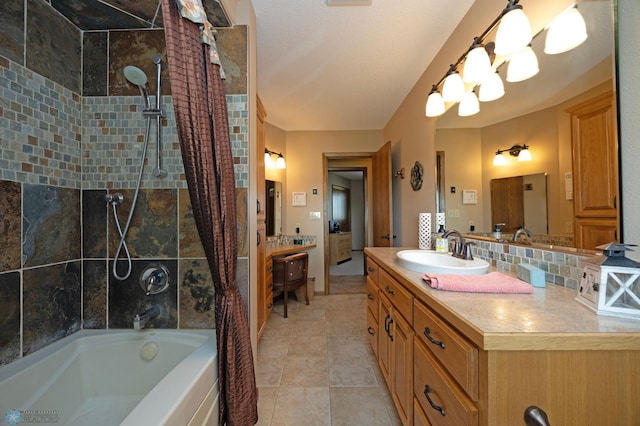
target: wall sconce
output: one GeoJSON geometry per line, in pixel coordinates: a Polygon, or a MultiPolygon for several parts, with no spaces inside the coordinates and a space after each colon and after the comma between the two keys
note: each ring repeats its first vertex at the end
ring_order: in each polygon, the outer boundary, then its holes
{"type": "Polygon", "coordinates": [[[278,153],[273,151],[271,151],[265,148],[265,152],[264,156],[265,166],[269,168],[273,167],[277,169],[286,169],[286,163],[282,153],[278,153]],[[272,156],[277,156],[275,163],[275,165],[273,161],[272,156]]]}
{"type": "Polygon", "coordinates": [[[402,168],[401,169],[397,171],[394,173],[394,177],[397,178],[404,179],[405,177],[405,170],[406,169],[402,168]]]}
{"type": "Polygon", "coordinates": [[[528,145],[525,144],[521,145],[514,145],[509,148],[496,151],[496,156],[494,157],[493,164],[495,166],[499,166],[506,165],[507,161],[503,154],[504,152],[508,152],[511,156],[518,157],[518,162],[527,161],[531,161],[532,159],[529,149],[528,145]]]}

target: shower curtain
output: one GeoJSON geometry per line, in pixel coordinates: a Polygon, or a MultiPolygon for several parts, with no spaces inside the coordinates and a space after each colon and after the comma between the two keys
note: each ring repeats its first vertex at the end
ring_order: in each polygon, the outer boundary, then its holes
{"type": "Polygon", "coordinates": [[[180,16],[175,0],[163,0],[162,5],[167,55],[174,107],[183,162],[196,224],[213,278],[215,293],[215,317],[217,337],[220,403],[219,424],[238,425],[254,425],[257,421],[257,395],[248,321],[244,304],[235,281],[236,276],[237,256],[235,194],[235,181],[229,134],[226,101],[221,78],[221,67],[210,62],[212,47],[202,43],[200,26],[180,16]]]}

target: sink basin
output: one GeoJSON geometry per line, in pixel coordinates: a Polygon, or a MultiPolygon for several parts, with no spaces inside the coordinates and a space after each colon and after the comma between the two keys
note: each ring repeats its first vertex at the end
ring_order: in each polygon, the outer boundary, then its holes
{"type": "Polygon", "coordinates": [[[432,250],[404,250],[397,253],[398,260],[401,266],[414,271],[423,273],[442,274],[475,275],[485,274],[489,267],[489,263],[481,259],[467,260],[455,258],[449,254],[445,253],[437,253],[432,250]]]}

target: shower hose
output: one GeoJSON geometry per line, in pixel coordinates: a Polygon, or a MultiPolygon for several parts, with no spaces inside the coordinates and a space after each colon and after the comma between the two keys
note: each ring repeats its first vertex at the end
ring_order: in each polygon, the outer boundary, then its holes
{"type": "Polygon", "coordinates": [[[146,155],[148,146],[151,123],[151,116],[148,115],[142,155],[140,161],[139,171],[136,188],[131,207],[124,229],[122,229],[117,214],[117,204],[119,204],[117,200],[111,200],[114,218],[120,238],[120,240],[114,258],[112,270],[113,275],[117,280],[122,281],[126,280],[130,276],[132,269],[132,262],[130,253],[126,243],[126,236],[130,226],[137,202],[140,189],[146,155]],[[120,254],[123,249],[125,251],[127,263],[127,271],[125,275],[119,275],[117,271],[117,265],[119,260],[120,254]]]}

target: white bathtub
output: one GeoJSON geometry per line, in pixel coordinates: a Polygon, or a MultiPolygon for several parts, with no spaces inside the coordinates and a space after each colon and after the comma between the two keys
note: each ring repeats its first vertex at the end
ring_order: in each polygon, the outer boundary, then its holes
{"type": "Polygon", "coordinates": [[[148,426],[165,425],[218,425],[218,411],[217,353],[214,330],[150,330],[118,330],[80,331],[26,357],[0,368],[0,418],[19,410],[23,422],[27,422],[29,416],[35,420],[47,417],[49,422],[61,425],[87,426],[112,425],[148,426]]]}

